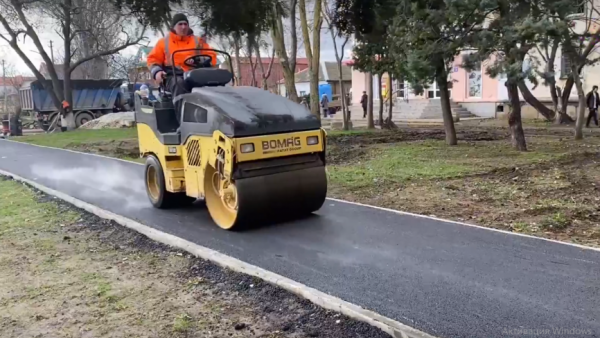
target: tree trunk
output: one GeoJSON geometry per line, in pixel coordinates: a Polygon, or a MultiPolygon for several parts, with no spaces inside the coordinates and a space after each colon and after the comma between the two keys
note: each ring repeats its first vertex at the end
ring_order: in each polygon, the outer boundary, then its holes
{"type": "Polygon", "coordinates": [[[392,101],[393,94],[392,85],[393,79],[391,74],[388,74],[389,77],[387,82],[388,86],[389,101],[388,110],[388,120],[391,128],[392,124],[393,125],[392,121],[393,113],[393,99],[392,101]]]}
{"type": "Polygon", "coordinates": [[[578,96],[578,106],[576,122],[575,127],[575,139],[579,140],[583,139],[583,127],[585,118],[586,102],[585,92],[584,92],[580,77],[576,70],[574,65],[572,73],[578,96]]]}
{"type": "Polygon", "coordinates": [[[275,9],[276,13],[275,23],[272,27],[271,34],[275,50],[280,60],[282,66],[285,86],[288,99],[298,103],[299,101],[295,84],[296,57],[297,49],[296,20],[296,14],[297,0],[290,0],[290,9],[291,43],[290,57],[288,59],[288,56],[284,37],[285,31],[282,19],[283,14],[278,12],[278,7],[276,4],[275,9]]]}
{"type": "Polygon", "coordinates": [[[302,26],[303,41],[305,48],[306,56],[309,62],[310,94],[310,98],[311,112],[320,119],[319,96],[320,55],[320,40],[322,21],[321,10],[322,0],[315,0],[313,11],[312,44],[309,34],[308,21],[307,21],[305,0],[299,0],[301,26],[302,26]]]}
{"type": "Polygon", "coordinates": [[[519,92],[517,83],[511,83],[507,80],[506,85],[508,94],[511,105],[511,107],[508,118],[509,126],[511,133],[512,144],[514,148],[520,151],[527,151],[527,147],[523,127],[522,129],[521,110],[521,104],[520,99],[518,94],[519,92]]]}
{"type": "MultiPolygon", "coordinates": [[[[350,120],[349,113],[346,100],[344,94],[345,90],[345,86],[341,78],[339,82],[342,94],[340,99],[341,99],[342,106],[343,126],[343,130],[350,130],[349,122],[350,120]]],[[[341,63],[338,67],[340,70],[340,75],[341,73],[341,63]]]]}
{"type": "MultiPolygon", "coordinates": [[[[573,120],[569,117],[567,113],[568,103],[570,96],[571,91],[574,84],[574,78],[573,74],[571,74],[568,78],[565,84],[562,95],[561,100],[561,109],[560,113],[562,118],[566,119],[568,121],[573,122],[573,120]]],[[[595,49],[596,45],[600,42],[600,39],[596,38],[592,38],[590,42],[586,46],[585,50],[579,55],[578,59],[586,60],[591,52],[595,49]]],[[[583,69],[583,65],[579,65],[576,70],[576,72],[579,75],[583,69]]],[[[575,73],[574,71],[571,73],[575,73]]]]}
{"type": "Polygon", "coordinates": [[[250,66],[252,79],[251,84],[252,87],[257,87],[256,70],[257,64],[254,63],[252,59],[253,55],[254,37],[250,35],[248,35],[247,40],[247,49],[248,59],[250,66]]]}
{"type": "Polygon", "coordinates": [[[367,128],[369,129],[373,129],[375,128],[373,111],[373,77],[372,73],[368,73],[366,74],[367,78],[367,87],[366,89],[368,98],[367,107],[367,120],[368,124],[367,128]]]}
{"type": "Polygon", "coordinates": [[[383,113],[384,109],[384,105],[382,89],[382,74],[378,74],[378,88],[379,102],[380,102],[379,106],[379,110],[378,114],[379,118],[379,122],[378,122],[381,128],[384,128],[383,113]]]}
{"type": "Polygon", "coordinates": [[[450,97],[448,87],[448,76],[446,72],[444,63],[442,62],[437,66],[436,75],[436,79],[437,85],[440,90],[440,102],[441,106],[445,132],[446,140],[446,144],[452,146],[457,144],[457,140],[453,117],[450,102],[450,97]]]}
{"type": "Polygon", "coordinates": [[[66,127],[67,130],[72,130],[76,129],[71,84],[71,43],[72,39],[71,34],[71,22],[72,0],[65,0],[64,5],[64,22],[62,23],[64,42],[64,55],[63,72],[64,76],[63,83],[64,87],[63,88],[65,99],[65,101],[72,107],[66,111],[63,111],[63,118],[61,119],[62,127],[66,127]]]}
{"type": "Polygon", "coordinates": [[[236,60],[236,74],[237,72],[236,81],[236,86],[240,86],[241,84],[242,79],[241,66],[241,54],[240,56],[241,44],[240,38],[239,36],[235,36],[233,40],[234,42],[234,52],[236,60]]]}
{"type": "Polygon", "coordinates": [[[555,117],[555,112],[542,103],[532,94],[530,90],[527,86],[524,81],[519,81],[518,85],[518,89],[520,90],[523,97],[525,101],[533,107],[542,115],[547,119],[545,120],[552,121],[555,117]]]}
{"type": "Polygon", "coordinates": [[[552,79],[549,83],[549,88],[552,101],[553,109],[555,113],[555,121],[557,118],[556,119],[556,115],[559,109],[559,96],[558,98],[556,83],[554,79],[552,79]]]}

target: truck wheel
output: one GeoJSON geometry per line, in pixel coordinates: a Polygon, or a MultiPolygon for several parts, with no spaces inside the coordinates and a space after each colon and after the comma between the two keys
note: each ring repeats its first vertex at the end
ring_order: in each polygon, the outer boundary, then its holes
{"type": "Polygon", "coordinates": [[[85,111],[84,112],[80,112],[76,115],[75,119],[76,127],[78,128],[82,125],[94,119],[93,113],[85,111]]]}
{"type": "Polygon", "coordinates": [[[159,160],[155,156],[151,155],[146,158],[145,173],[145,183],[148,197],[152,205],[156,208],[163,209],[186,206],[191,204],[196,201],[196,199],[188,196],[184,193],[173,193],[166,190],[165,175],[159,160]]]}

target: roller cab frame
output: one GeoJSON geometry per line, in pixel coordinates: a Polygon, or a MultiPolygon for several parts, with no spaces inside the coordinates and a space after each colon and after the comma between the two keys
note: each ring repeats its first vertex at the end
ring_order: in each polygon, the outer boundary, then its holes
{"type": "MultiPolygon", "coordinates": [[[[155,208],[170,208],[192,203],[197,200],[204,200],[212,218],[219,227],[229,230],[251,223],[275,218],[309,214],[321,208],[326,198],[327,182],[325,167],[326,133],[317,117],[311,114],[305,106],[258,88],[227,85],[233,81],[233,75],[225,69],[199,67],[183,74],[183,80],[192,92],[175,98],[182,101],[181,110],[177,112],[169,93],[162,91],[159,102],[149,102],[144,106],[139,96],[135,96],[135,116],[141,157],[146,159],[145,180],[148,197],[155,208]]],[[[226,52],[212,50],[228,57],[231,70],[231,58],[226,52]]],[[[198,61],[203,65],[210,62],[198,61]]]]}

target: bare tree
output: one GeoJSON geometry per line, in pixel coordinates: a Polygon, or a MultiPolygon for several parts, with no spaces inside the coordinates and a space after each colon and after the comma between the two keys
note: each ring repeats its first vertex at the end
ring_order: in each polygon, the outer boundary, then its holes
{"type": "Polygon", "coordinates": [[[264,90],[268,90],[268,80],[271,74],[274,62],[275,54],[275,48],[273,48],[264,40],[259,40],[255,45],[255,52],[259,61],[260,68],[262,80],[262,87],[264,90]],[[268,68],[265,70],[261,55],[261,47],[265,49],[271,48],[271,51],[268,68]]]}
{"type": "Polygon", "coordinates": [[[309,64],[310,90],[310,98],[311,112],[320,119],[319,108],[319,90],[318,86],[319,82],[320,66],[320,43],[322,23],[322,0],[314,0],[312,28],[312,44],[309,32],[309,25],[306,10],[306,0],[299,0],[300,16],[300,20],[302,29],[302,33],[306,56],[308,60],[309,64]]]}
{"type": "MultiPolygon", "coordinates": [[[[108,3],[104,0],[72,0],[77,9],[73,16],[73,27],[78,33],[74,34],[73,43],[73,54],[75,60],[83,59],[102,51],[116,48],[121,41],[114,38],[120,34],[121,26],[115,23],[121,20],[121,14],[108,3]]],[[[79,67],[79,71],[83,76],[84,79],[101,79],[107,77],[109,56],[100,56],[89,61],[83,64],[79,67]]]]}
{"type": "Polygon", "coordinates": [[[138,44],[144,37],[145,26],[139,27],[124,13],[111,8],[109,3],[105,3],[104,10],[109,11],[113,10],[118,14],[112,24],[117,25],[121,32],[112,38],[117,41],[114,48],[102,49],[96,42],[97,49],[93,54],[74,60],[76,49],[72,48],[73,42],[84,30],[75,25],[74,16],[84,10],[76,5],[78,0],[0,0],[0,23],[4,29],[5,33],[0,35],[21,58],[48,92],[54,104],[61,113],[62,125],[71,130],[75,128],[75,121],[73,113],[63,108],[62,101],[72,104],[71,77],[72,72],[80,66],[91,60],[114,54],[130,46],[138,44]],[[51,19],[64,41],[64,51],[63,82],[62,87],[52,60],[46,52],[35,27],[30,21],[31,17],[36,18],[47,17],[51,19]],[[47,66],[51,84],[47,84],[44,77],[18,45],[20,36],[31,38],[44,62],[47,66]]]}
{"type": "Polygon", "coordinates": [[[342,62],[344,55],[345,47],[351,36],[336,29],[332,22],[332,18],[334,14],[335,10],[332,6],[330,7],[326,0],[323,0],[324,9],[323,12],[323,17],[327,23],[328,29],[332,38],[339,75],[339,81],[341,92],[342,111],[343,119],[343,130],[350,130],[350,112],[347,102],[342,68],[342,62]],[[341,37],[342,39],[341,52],[338,52],[336,37],[341,37]]]}
{"type": "Polygon", "coordinates": [[[117,54],[110,56],[108,64],[108,77],[111,78],[120,79],[124,78],[130,81],[133,79],[134,83],[141,79],[139,77],[139,71],[140,67],[141,59],[139,52],[132,55],[127,55],[117,54]]]}

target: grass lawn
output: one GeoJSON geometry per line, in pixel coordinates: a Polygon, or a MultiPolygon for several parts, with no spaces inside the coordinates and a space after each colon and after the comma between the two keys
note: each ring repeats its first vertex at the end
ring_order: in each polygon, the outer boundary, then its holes
{"type": "Polygon", "coordinates": [[[133,128],[124,128],[120,129],[108,129],[88,130],[80,129],[72,132],[43,134],[38,134],[18,137],[14,140],[40,145],[61,148],[66,148],[74,147],[78,145],[111,141],[120,141],[133,139],[137,139],[137,131],[133,128]]]}
{"type": "MultiPolygon", "coordinates": [[[[572,131],[564,128],[527,129],[528,152],[518,152],[511,148],[508,129],[496,127],[456,125],[460,145],[453,147],[445,146],[443,128],[436,126],[402,128],[396,131],[373,131],[328,132],[328,170],[330,182],[329,196],[411,212],[470,222],[485,226],[592,245],[600,245],[600,157],[600,134],[586,130],[586,138],[579,142],[572,139],[572,131]]],[[[96,130],[50,135],[40,135],[18,138],[22,141],[98,153],[124,158],[133,158],[138,154],[134,128],[119,130],[96,130]]]]}
{"type": "Polygon", "coordinates": [[[365,331],[369,337],[386,337],[379,331],[313,306],[284,291],[244,275],[226,271],[209,263],[169,249],[122,227],[81,212],[34,191],[21,184],[0,178],[0,293],[0,336],[8,338],[17,337],[289,337],[325,336],[330,337],[361,337],[365,331]],[[298,319],[310,316],[309,320],[298,321],[298,319]]]}

